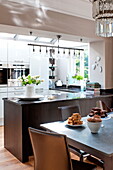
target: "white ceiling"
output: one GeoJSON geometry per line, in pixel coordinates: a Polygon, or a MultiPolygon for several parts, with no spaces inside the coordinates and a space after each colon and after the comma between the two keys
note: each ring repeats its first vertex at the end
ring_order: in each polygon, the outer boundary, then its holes
{"type": "Polygon", "coordinates": [[[40,5],[50,9],[54,11],[60,12],[62,13],[69,14],[75,16],[77,16],[88,19],[92,19],[92,4],[88,1],[90,0],[40,0],[40,5]]]}
{"type": "MultiPolygon", "coordinates": [[[[44,37],[56,38],[54,37],[60,33],[54,32],[50,32],[43,30],[43,31],[30,28],[25,27],[26,21],[25,19],[32,19],[31,17],[36,15],[37,16],[42,15],[37,11],[37,7],[39,7],[39,5],[45,14],[46,16],[46,11],[50,10],[51,11],[59,12],[61,13],[88,19],[92,20],[92,6],[91,2],[88,1],[90,0],[0,0],[0,7],[3,13],[5,13],[0,15],[0,31],[3,32],[7,32],[21,34],[26,34],[28,35],[30,31],[32,31],[34,35],[38,35],[43,37],[46,36],[44,37]],[[27,13],[26,18],[24,18],[23,20],[22,15],[27,13]],[[17,27],[13,26],[13,23],[17,23],[18,21],[17,27]],[[5,24],[1,21],[4,21],[3,19],[4,17],[6,23],[9,22],[7,23],[9,24],[5,24]],[[3,15],[5,16],[3,17],[2,15],[3,15]],[[20,16],[21,20],[19,18],[20,16]]],[[[67,40],[80,41],[81,37],[79,36],[68,35],[64,33],[63,35],[62,33],[62,39],[67,40]]],[[[84,42],[89,42],[95,40],[83,37],[84,42]]],[[[34,24],[30,22],[29,25],[34,24]]],[[[40,17],[42,20],[41,16],[40,17]]]]}
{"type": "MultiPolygon", "coordinates": [[[[12,34],[15,33],[13,34],[26,35],[30,35],[31,30],[32,31],[32,35],[34,36],[45,37],[54,39],[58,38],[55,36],[60,34],[57,32],[51,32],[39,30],[34,29],[24,28],[16,27],[16,28],[12,26],[10,26],[0,25],[0,32],[8,32],[12,34]]],[[[70,41],[81,42],[81,38],[82,40],[83,43],[87,43],[97,41],[99,41],[99,39],[89,38],[87,37],[76,36],[68,34],[66,34],[62,33],[61,35],[63,36],[59,39],[62,40],[66,40],[70,41]]],[[[101,41],[102,39],[102,38],[100,39],[101,41]]]]}
{"type": "Polygon", "coordinates": [[[58,12],[80,17],[90,19],[92,20],[92,6],[91,2],[88,1],[90,0],[0,0],[0,3],[4,4],[3,3],[7,5],[8,2],[12,2],[21,4],[34,7],[36,8],[40,6],[43,8],[50,9],[53,11],[57,11],[58,12]]]}

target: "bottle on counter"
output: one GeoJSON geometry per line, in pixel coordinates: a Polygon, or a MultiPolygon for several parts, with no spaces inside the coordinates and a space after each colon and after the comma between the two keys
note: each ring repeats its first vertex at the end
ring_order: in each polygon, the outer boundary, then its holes
{"type": "Polygon", "coordinates": [[[81,86],[81,91],[86,91],[86,82],[83,80],[82,79],[81,86]]]}

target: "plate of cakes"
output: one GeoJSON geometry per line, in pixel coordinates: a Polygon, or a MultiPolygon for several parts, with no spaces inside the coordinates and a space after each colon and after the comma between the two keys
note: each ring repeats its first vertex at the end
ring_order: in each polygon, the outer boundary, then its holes
{"type": "Polygon", "coordinates": [[[106,120],[111,118],[111,116],[107,114],[107,111],[105,110],[100,109],[102,108],[97,107],[93,107],[90,112],[88,116],[90,117],[94,117],[92,116],[97,115],[101,117],[101,119],[106,120]]]}
{"type": "Polygon", "coordinates": [[[68,117],[68,118],[65,123],[67,123],[65,124],[71,127],[77,127],[82,126],[86,123],[85,122],[81,120],[81,115],[78,113],[73,113],[72,116],[68,117]]]}

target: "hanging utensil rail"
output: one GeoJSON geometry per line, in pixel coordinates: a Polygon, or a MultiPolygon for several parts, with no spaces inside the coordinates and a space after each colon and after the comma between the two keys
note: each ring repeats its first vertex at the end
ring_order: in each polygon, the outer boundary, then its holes
{"type": "Polygon", "coordinates": [[[74,48],[70,47],[66,47],[56,46],[46,45],[32,44],[27,44],[30,46],[34,46],[32,47],[37,46],[42,47],[55,48],[66,49],[71,50],[75,50],[84,51],[84,49],[74,48]]]}

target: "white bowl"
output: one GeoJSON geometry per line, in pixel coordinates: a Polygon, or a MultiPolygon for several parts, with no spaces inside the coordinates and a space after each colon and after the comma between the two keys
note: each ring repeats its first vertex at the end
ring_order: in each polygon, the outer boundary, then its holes
{"type": "Polygon", "coordinates": [[[99,130],[101,126],[102,122],[91,122],[87,121],[87,124],[89,128],[92,133],[98,133],[99,130]]]}

